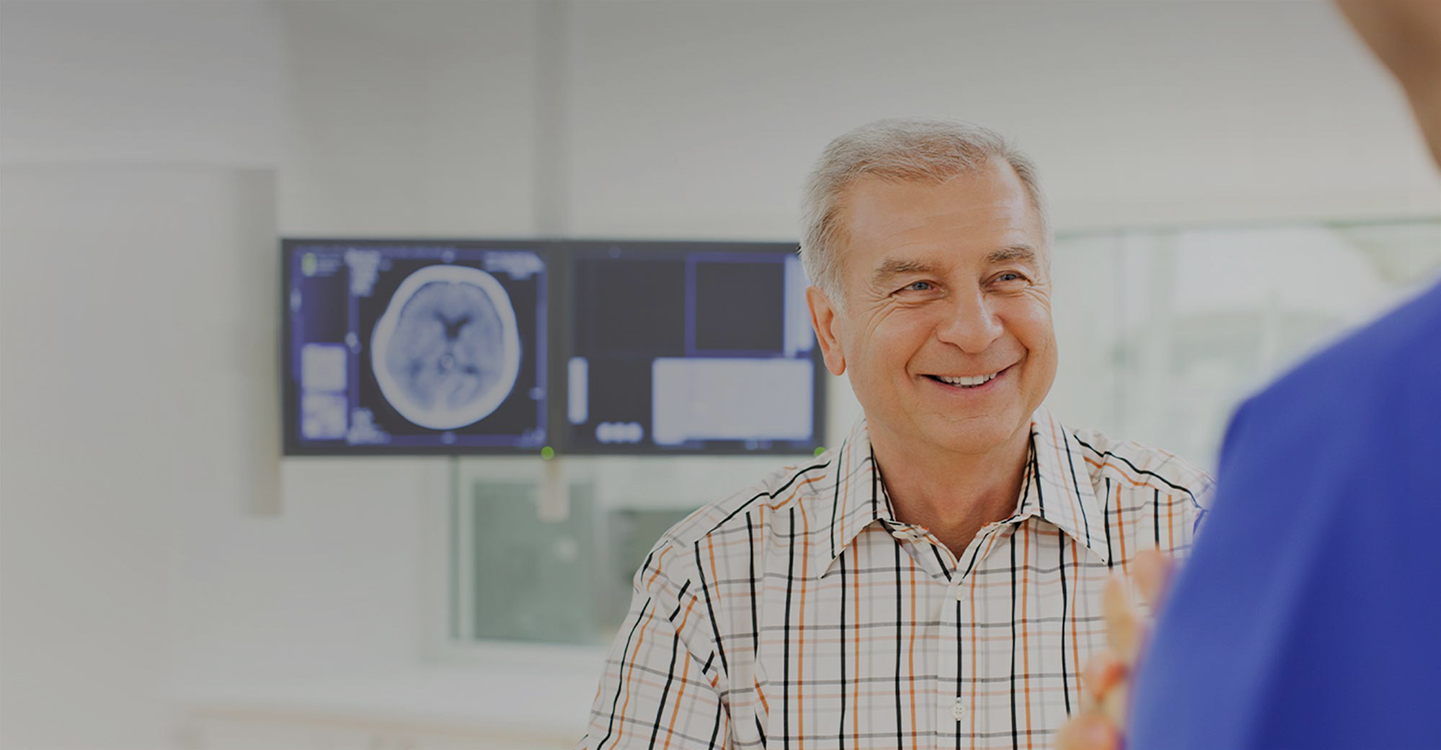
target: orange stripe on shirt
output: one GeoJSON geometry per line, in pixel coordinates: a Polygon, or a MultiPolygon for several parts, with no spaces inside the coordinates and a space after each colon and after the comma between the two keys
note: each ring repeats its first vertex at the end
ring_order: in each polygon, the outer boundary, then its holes
{"type": "Polygon", "coordinates": [[[680,713],[680,709],[688,682],[688,675],[692,659],[688,656],[686,658],[679,689],[673,701],[673,709],[672,718],[667,730],[666,740],[662,750],[668,750],[672,737],[674,737],[674,730],[676,721],[680,713]]]}
{"type": "MultiPolygon", "coordinates": [[[[631,692],[632,681],[635,675],[635,660],[629,663],[630,669],[626,674],[624,681],[625,700],[622,706],[620,716],[627,716],[631,692]]],[[[661,607],[657,606],[653,608],[646,622],[641,628],[634,652],[639,652],[642,648],[645,636],[649,631],[657,611],[661,607]]],[[[613,746],[618,746],[626,725],[622,721],[617,728],[613,746]]]]}
{"type": "Polygon", "coordinates": [[[646,582],[645,586],[647,589],[653,584],[660,574],[661,570],[661,564],[664,558],[674,547],[667,546],[658,553],[652,562],[654,566],[654,570],[651,576],[646,582]]]}
{"type": "Polygon", "coordinates": [[[1172,499],[1168,497],[1167,510],[1167,523],[1168,545],[1167,550],[1175,550],[1174,527],[1174,520],[1176,504],[1172,499]]]}
{"type": "Polygon", "coordinates": [[[1156,489],[1168,494],[1173,490],[1170,487],[1157,485],[1149,481],[1135,478],[1119,465],[1114,463],[1108,463],[1099,462],[1089,457],[1084,457],[1085,462],[1098,469],[1108,468],[1112,470],[1132,486],[1156,489]]]}

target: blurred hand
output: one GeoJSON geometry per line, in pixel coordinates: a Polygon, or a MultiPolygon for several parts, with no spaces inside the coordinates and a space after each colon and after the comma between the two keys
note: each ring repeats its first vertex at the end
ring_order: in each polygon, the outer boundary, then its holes
{"type": "MultiPolygon", "coordinates": [[[[1081,672],[1085,694],[1083,709],[1062,728],[1057,737],[1057,750],[1120,750],[1123,746],[1132,676],[1149,631],[1149,625],[1128,593],[1124,580],[1114,575],[1108,582],[1103,597],[1103,613],[1107,628],[1107,648],[1094,656],[1081,672]]],[[[1133,568],[1136,586],[1153,612],[1159,608],[1169,582],[1172,562],[1159,551],[1149,550],[1138,554],[1133,568]]]]}

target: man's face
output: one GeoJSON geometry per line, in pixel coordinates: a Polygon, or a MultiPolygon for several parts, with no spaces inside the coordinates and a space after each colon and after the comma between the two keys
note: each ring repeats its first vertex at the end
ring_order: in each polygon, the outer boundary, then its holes
{"type": "Polygon", "coordinates": [[[862,178],[849,188],[843,200],[844,238],[839,263],[845,310],[838,310],[818,288],[809,289],[810,308],[829,370],[838,376],[849,369],[852,386],[865,412],[871,432],[902,448],[980,454],[1017,440],[1053,383],[1057,362],[1051,315],[1048,252],[1038,216],[1014,170],[1000,161],[994,168],[958,176],[942,184],[862,178]]]}

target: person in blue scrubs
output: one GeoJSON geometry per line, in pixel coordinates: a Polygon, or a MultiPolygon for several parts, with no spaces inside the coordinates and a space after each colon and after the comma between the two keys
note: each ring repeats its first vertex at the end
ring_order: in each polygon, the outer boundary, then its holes
{"type": "Polygon", "coordinates": [[[1440,285],[1301,366],[1240,408],[1233,420],[1223,449],[1215,504],[1191,557],[1176,581],[1134,683],[1130,748],[1431,748],[1441,748],[1441,289],[1440,285]]]}
{"type": "MultiPolygon", "coordinates": [[[[1143,622],[1119,585],[1107,598],[1109,645],[1085,670],[1090,703],[1058,735],[1060,750],[1130,750],[1441,749],[1441,284],[1310,359],[1241,406],[1231,421],[1222,451],[1214,504],[1187,564],[1166,599],[1150,645],[1142,651],[1143,622]],[[1130,696],[1129,731],[1121,733],[1130,696]]],[[[1437,165],[1441,167],[1441,0],[1337,0],[1347,19],[1402,85],[1437,165]]],[[[1149,559],[1137,587],[1155,596],[1163,588],[1164,562],[1149,559]]]]}
{"type": "MultiPolygon", "coordinates": [[[[1223,448],[1215,502],[1190,558],[1176,580],[1133,682],[1128,749],[1342,748],[1392,750],[1441,747],[1441,289],[1440,284],[1306,362],[1244,404],[1233,417],[1223,448]]],[[[1341,9],[1405,89],[1437,164],[1441,166],[1441,0],[1344,0],[1341,9]]]]}

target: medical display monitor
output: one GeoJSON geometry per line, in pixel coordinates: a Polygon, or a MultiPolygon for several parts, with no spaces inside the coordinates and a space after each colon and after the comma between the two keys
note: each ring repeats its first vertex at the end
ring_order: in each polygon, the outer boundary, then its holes
{"type": "Polygon", "coordinates": [[[285,450],[287,454],[412,454],[539,453],[547,443],[547,298],[550,274],[546,251],[537,243],[293,239],[282,241],[285,284],[284,405],[285,450]]]}
{"type": "Polygon", "coordinates": [[[805,302],[807,281],[792,243],[590,242],[557,244],[557,254],[566,256],[567,272],[565,362],[557,362],[557,374],[565,379],[564,447],[569,453],[626,454],[812,453],[823,438],[823,370],[805,302]]]}

